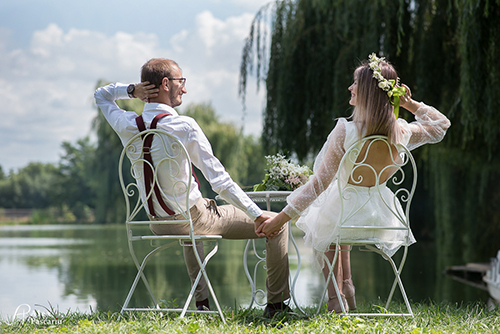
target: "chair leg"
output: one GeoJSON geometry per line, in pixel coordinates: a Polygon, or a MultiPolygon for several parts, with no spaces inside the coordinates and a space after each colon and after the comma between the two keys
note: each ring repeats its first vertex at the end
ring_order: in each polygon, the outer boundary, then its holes
{"type": "MultiPolygon", "coordinates": [[[[404,253],[398,270],[397,271],[399,275],[398,276],[400,275],[404,266],[406,258],[408,247],[407,249],[407,245],[404,249],[404,253]]],[[[397,282],[397,277],[396,277],[393,283],[389,297],[388,302],[390,302],[395,291],[396,286],[397,282]]]]}
{"type": "Polygon", "coordinates": [[[206,272],[206,266],[209,260],[215,255],[218,250],[218,243],[219,242],[215,241],[215,245],[211,252],[205,257],[203,262],[200,257],[196,248],[196,243],[192,241],[191,245],[185,247],[193,247],[194,253],[197,260],[200,268],[194,283],[193,283],[192,287],[185,304],[182,310],[180,317],[184,317],[186,313],[190,303],[194,295],[195,290],[199,283],[202,276],[204,277],[208,288],[211,295],[217,308],[219,314],[224,324],[226,324],[226,321],[221,309],[217,298],[210,281],[206,272]]]}
{"type": "Polygon", "coordinates": [[[396,276],[396,280],[393,284],[389,298],[386,305],[386,309],[387,309],[390,302],[395,288],[396,282],[399,285],[401,293],[405,302],[405,304],[410,315],[413,317],[413,313],[403,285],[402,281],[400,277],[400,273],[402,268],[402,265],[400,265],[400,269],[398,270],[393,260],[390,257],[390,262],[393,269],[394,273],[396,276]]]}
{"type": "Polygon", "coordinates": [[[215,304],[219,314],[224,324],[226,324],[226,321],[219,303],[215,293],[212,286],[211,282],[208,277],[208,275],[206,272],[205,268],[207,264],[209,259],[217,252],[218,248],[218,243],[214,248],[209,254],[204,264],[203,271],[203,275],[205,279],[209,290],[213,300],[215,304]]]}
{"type": "Polygon", "coordinates": [[[401,273],[406,259],[407,251],[407,247],[405,247],[403,257],[401,261],[399,269],[396,266],[392,258],[388,256],[383,252],[377,248],[372,246],[365,246],[369,249],[374,252],[379,254],[386,260],[390,263],[392,268],[395,275],[395,278],[385,307],[387,310],[392,299],[396,286],[399,285],[400,291],[401,293],[408,311],[408,314],[403,314],[413,317],[413,313],[406,293],[401,279],[399,274],[401,273]]]}
{"type": "Polygon", "coordinates": [[[339,246],[335,244],[335,254],[333,260],[330,262],[326,255],[322,254],[323,258],[327,264],[329,273],[325,281],[325,285],[321,295],[321,298],[316,312],[316,316],[320,311],[326,294],[328,290],[328,285],[331,279],[335,292],[340,303],[343,314],[347,312],[343,303],[338,285],[333,273],[334,267],[337,260],[338,262],[339,252],[339,246]]]}
{"type": "MultiPolygon", "coordinates": [[[[194,247],[195,251],[195,256],[199,265],[200,269],[188,296],[186,303],[182,309],[166,309],[160,308],[144,273],[145,266],[153,255],[162,250],[172,245],[168,244],[156,248],[145,256],[142,263],[140,265],[131,245],[131,253],[138,271],[121,311],[119,317],[120,318],[124,311],[130,311],[134,310],[141,311],[150,310],[142,308],[143,309],[128,308],[131,299],[137,287],[139,280],[142,279],[157,309],[151,309],[158,311],[172,311],[181,312],[180,318],[184,317],[191,301],[194,295],[195,290],[200,281],[202,274],[206,281],[208,288],[218,311],[206,311],[206,313],[218,313],[225,325],[226,321],[219,303],[210,281],[206,272],[206,267],[210,259],[215,255],[218,250],[218,242],[215,240],[215,246],[202,262],[196,249],[196,244],[191,242],[190,241],[189,246],[185,245],[181,242],[181,245],[188,247],[194,247]]],[[[189,311],[195,313],[204,311],[189,311]]]]}
{"type": "MultiPolygon", "coordinates": [[[[315,315],[318,315],[320,312],[322,305],[324,301],[325,294],[327,293],[327,289],[330,277],[329,275],[325,283],[325,285],[322,291],[320,300],[318,304],[318,307],[316,311],[315,315]]],[[[324,256],[324,260],[330,268],[330,265],[326,256],[324,256]]]]}
{"type": "Polygon", "coordinates": [[[159,308],[158,302],[156,300],[145,275],[143,271],[147,263],[153,255],[162,250],[168,247],[170,245],[163,245],[165,246],[158,247],[146,255],[141,265],[140,266],[138,262],[134,252],[132,251],[134,261],[138,270],[137,274],[130,289],[121,311],[120,314],[122,314],[125,309],[127,309],[129,303],[134,292],[137,287],[139,281],[141,277],[154,303],[156,308],[159,308]]]}

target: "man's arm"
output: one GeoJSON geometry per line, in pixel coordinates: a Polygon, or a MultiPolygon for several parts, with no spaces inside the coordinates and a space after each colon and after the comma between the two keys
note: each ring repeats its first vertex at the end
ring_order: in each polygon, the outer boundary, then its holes
{"type": "MultiPolygon", "coordinates": [[[[127,87],[130,85],[119,83],[113,83],[99,88],[95,91],[94,96],[97,105],[102,112],[108,122],[115,131],[121,136],[128,136],[127,131],[132,131],[135,129],[127,128],[130,124],[135,124],[134,118],[138,115],[134,112],[128,112],[118,107],[115,101],[117,100],[130,98],[127,92],[127,87]]],[[[141,99],[156,97],[158,89],[154,89],[154,85],[148,85],[148,83],[135,84],[134,96],[141,99]]]]}
{"type": "Polygon", "coordinates": [[[209,182],[213,190],[217,193],[227,202],[237,207],[242,210],[254,221],[262,215],[262,211],[232,179],[225,169],[221,162],[214,156],[210,143],[201,129],[194,119],[187,118],[190,125],[190,129],[184,133],[187,136],[185,145],[190,155],[193,164],[200,169],[204,176],[209,182]]]}
{"type": "Polygon", "coordinates": [[[131,112],[127,113],[126,111],[119,108],[115,101],[121,99],[128,99],[127,89],[127,85],[119,83],[113,83],[99,88],[95,91],[94,96],[97,107],[99,108],[110,125],[118,134],[119,136],[126,135],[126,128],[128,121],[122,117],[132,118],[135,113],[131,112]]]}

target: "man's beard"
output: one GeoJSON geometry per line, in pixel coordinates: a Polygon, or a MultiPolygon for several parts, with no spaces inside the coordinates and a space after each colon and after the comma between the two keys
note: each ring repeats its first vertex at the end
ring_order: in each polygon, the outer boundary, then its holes
{"type": "Polygon", "coordinates": [[[182,102],[178,93],[173,91],[174,90],[170,90],[169,94],[169,98],[171,102],[173,108],[174,107],[179,106],[182,102]],[[179,101],[176,100],[179,99],[179,101]]]}

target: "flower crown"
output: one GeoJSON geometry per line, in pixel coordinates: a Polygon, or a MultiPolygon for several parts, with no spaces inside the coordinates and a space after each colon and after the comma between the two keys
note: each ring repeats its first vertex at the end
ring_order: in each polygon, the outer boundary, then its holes
{"type": "Polygon", "coordinates": [[[378,79],[378,87],[385,91],[389,98],[390,102],[394,107],[394,113],[397,119],[399,115],[399,104],[400,96],[406,95],[406,89],[399,86],[399,77],[395,80],[386,80],[381,73],[380,62],[385,61],[385,57],[378,58],[374,52],[369,57],[369,66],[373,73],[373,78],[378,79]]]}

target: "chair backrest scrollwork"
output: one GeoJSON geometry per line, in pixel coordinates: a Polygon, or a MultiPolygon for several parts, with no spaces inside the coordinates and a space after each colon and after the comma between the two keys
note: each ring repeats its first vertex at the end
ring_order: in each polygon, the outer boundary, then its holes
{"type": "Polygon", "coordinates": [[[394,238],[397,233],[402,234],[408,239],[410,230],[409,213],[410,205],[416,188],[417,172],[415,161],[409,150],[403,145],[390,143],[386,136],[369,136],[358,141],[349,148],[342,159],[339,168],[338,190],[340,206],[340,217],[339,226],[342,231],[341,239],[348,240],[363,239],[368,242],[373,236],[375,239],[394,238]],[[393,230],[393,232],[381,231],[383,230],[393,230]]]}
{"type": "MultiPolygon", "coordinates": [[[[126,222],[133,221],[143,208],[149,213],[147,203],[148,198],[155,198],[154,185],[158,184],[162,198],[174,212],[184,214],[186,220],[190,220],[189,211],[189,193],[193,183],[191,160],[187,151],[181,142],[172,135],[161,129],[149,129],[132,137],[124,147],[119,160],[119,177],[126,204],[126,222]],[[144,158],[143,149],[146,139],[149,135],[153,137],[152,145],[149,150],[152,157],[153,165],[144,158]],[[150,168],[152,172],[152,184],[147,193],[144,181],[144,168],[150,168]],[[130,160],[130,167],[127,171],[126,160],[130,160]],[[125,175],[129,174],[132,178],[132,182],[126,181],[131,178],[125,175]]],[[[164,212],[159,204],[155,202],[155,212],[164,212]]]]}

